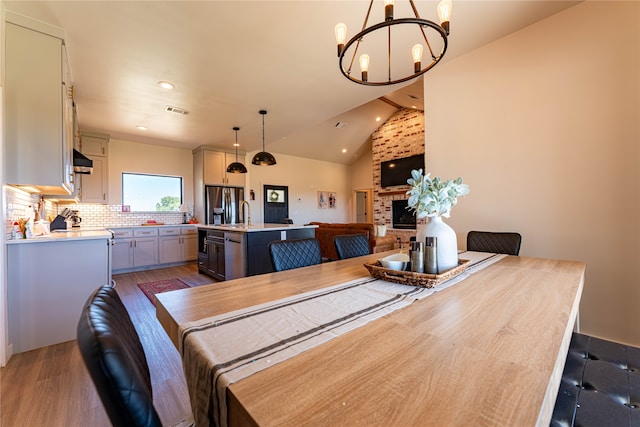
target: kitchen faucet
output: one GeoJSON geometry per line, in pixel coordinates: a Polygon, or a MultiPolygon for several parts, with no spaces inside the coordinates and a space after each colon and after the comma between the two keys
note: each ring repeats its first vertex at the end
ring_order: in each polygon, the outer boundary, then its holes
{"type": "Polygon", "coordinates": [[[241,213],[244,223],[244,207],[246,203],[247,215],[247,223],[246,221],[247,226],[250,226],[251,224],[250,209],[250,203],[245,200],[244,199],[241,203],[241,213]]]}

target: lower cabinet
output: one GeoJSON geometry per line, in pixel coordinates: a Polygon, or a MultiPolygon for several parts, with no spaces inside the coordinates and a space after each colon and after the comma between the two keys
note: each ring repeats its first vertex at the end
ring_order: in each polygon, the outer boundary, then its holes
{"type": "Polygon", "coordinates": [[[121,272],[138,269],[146,269],[165,266],[171,264],[197,260],[197,229],[190,227],[145,227],[138,229],[115,229],[112,259],[112,270],[121,272]]]}
{"type": "Polygon", "coordinates": [[[203,244],[202,253],[198,255],[198,266],[199,272],[206,274],[218,280],[225,280],[225,255],[224,232],[215,230],[206,230],[203,244]]]}
{"type": "Polygon", "coordinates": [[[159,251],[159,263],[162,264],[180,262],[193,261],[197,259],[197,230],[194,228],[169,227],[159,229],[158,245],[159,251]]]}
{"type": "Polygon", "coordinates": [[[105,237],[97,239],[61,241],[50,239],[33,240],[17,243],[7,244],[7,337],[14,354],[75,339],[78,319],[83,306],[93,291],[110,282],[111,277],[109,269],[109,238],[105,237]]]}

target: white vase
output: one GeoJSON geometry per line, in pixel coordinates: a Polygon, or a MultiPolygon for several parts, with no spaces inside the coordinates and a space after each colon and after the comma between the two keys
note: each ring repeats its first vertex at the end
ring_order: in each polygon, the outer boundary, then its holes
{"type": "Polygon", "coordinates": [[[427,224],[417,224],[416,242],[425,242],[425,237],[437,237],[436,246],[438,273],[442,273],[458,265],[458,260],[457,239],[455,231],[443,221],[441,217],[429,217],[427,224]]]}

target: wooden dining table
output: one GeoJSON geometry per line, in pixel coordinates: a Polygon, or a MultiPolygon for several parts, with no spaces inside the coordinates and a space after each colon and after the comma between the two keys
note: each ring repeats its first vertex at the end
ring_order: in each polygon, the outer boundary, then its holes
{"type": "MultiPolygon", "coordinates": [[[[527,257],[507,256],[454,285],[282,362],[269,367],[232,384],[227,388],[228,426],[299,426],[303,425],[344,426],[522,426],[549,426],[572,332],[575,326],[583,287],[585,267],[583,262],[527,257]]],[[[383,253],[201,286],[157,295],[157,317],[174,344],[179,347],[179,327],[186,323],[370,276],[363,264],[390,254],[383,253]]]]}

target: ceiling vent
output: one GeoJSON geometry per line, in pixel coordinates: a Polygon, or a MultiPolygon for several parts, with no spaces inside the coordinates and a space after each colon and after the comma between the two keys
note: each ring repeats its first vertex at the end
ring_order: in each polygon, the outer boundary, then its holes
{"type": "Polygon", "coordinates": [[[188,111],[182,108],[168,105],[166,105],[163,111],[175,113],[183,115],[187,115],[188,113],[188,111]]]}
{"type": "Polygon", "coordinates": [[[347,124],[343,122],[338,122],[335,124],[335,128],[340,129],[342,128],[347,124]]]}

